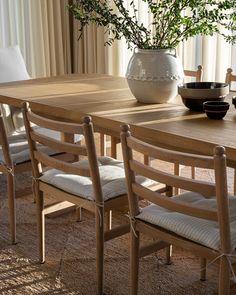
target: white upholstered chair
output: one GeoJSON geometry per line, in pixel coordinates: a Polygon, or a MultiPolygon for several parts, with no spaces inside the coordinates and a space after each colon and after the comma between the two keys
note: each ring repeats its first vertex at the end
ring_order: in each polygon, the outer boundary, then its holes
{"type": "Polygon", "coordinates": [[[131,261],[130,265],[131,277],[131,290],[130,294],[136,295],[138,292],[138,269],[140,254],[140,234],[148,235],[152,238],[156,238],[162,243],[172,244],[186,249],[201,257],[206,258],[213,263],[219,263],[219,278],[218,295],[230,295],[230,279],[232,274],[231,262],[231,258],[236,257],[235,249],[236,245],[236,200],[235,196],[228,196],[227,187],[227,182],[226,159],[224,147],[216,147],[213,156],[205,156],[183,153],[164,149],[151,145],[132,136],[127,125],[123,125],[122,130],[121,137],[127,184],[130,212],[131,232],[131,261]],[[215,173],[215,181],[201,180],[197,180],[175,175],[162,170],[162,166],[154,168],[139,162],[133,159],[133,151],[145,153],[156,159],[171,163],[178,162],[184,165],[191,166],[194,162],[194,166],[206,169],[213,169],[215,173]],[[169,198],[142,186],[136,180],[137,173],[141,175],[162,183],[169,187],[178,187],[185,191],[178,195],[169,198]],[[150,205],[142,209],[139,207],[138,200],[140,197],[150,202],[150,205]]]}
{"type": "MultiPolygon", "coordinates": [[[[12,244],[16,243],[16,223],[15,200],[15,193],[14,174],[26,171],[31,171],[31,167],[28,143],[24,128],[23,116],[21,110],[13,107],[7,104],[0,104],[0,173],[5,174],[7,178],[9,217],[10,237],[12,244]]],[[[0,48],[0,83],[10,82],[14,81],[31,79],[28,73],[18,45],[6,48],[0,48]]],[[[38,131],[42,133],[54,138],[60,138],[60,133],[50,131],[44,128],[38,131]]],[[[76,140],[80,141],[82,137],[78,135],[76,140]]],[[[66,155],[54,155],[60,157],[66,155]]],[[[43,149],[45,147],[39,147],[43,149]]],[[[46,151],[49,153],[52,151],[46,151]]]]}

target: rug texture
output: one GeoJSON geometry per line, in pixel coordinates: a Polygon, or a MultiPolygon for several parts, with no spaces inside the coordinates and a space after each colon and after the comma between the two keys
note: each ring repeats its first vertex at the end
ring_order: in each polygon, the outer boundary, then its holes
{"type": "MultiPolygon", "coordinates": [[[[75,211],[69,212],[48,218],[46,218],[46,264],[38,264],[37,236],[35,208],[32,195],[28,193],[31,186],[31,179],[29,174],[25,173],[16,177],[16,187],[19,192],[16,200],[17,220],[17,235],[18,243],[10,246],[8,230],[8,213],[6,193],[6,181],[4,176],[0,176],[0,295],[6,295],[61,294],[91,295],[96,294],[95,271],[95,244],[94,219],[92,215],[84,211],[82,222],[75,222],[75,211]]],[[[217,263],[210,264],[207,268],[207,281],[203,282],[199,281],[200,273],[200,260],[189,252],[173,248],[173,262],[170,266],[165,264],[165,252],[161,251],[141,259],[140,263],[139,294],[146,295],[165,295],[169,294],[180,295],[208,295],[215,294],[217,287],[218,270],[217,263]]],[[[105,243],[105,294],[118,295],[129,294],[129,236],[128,234],[105,243]]],[[[114,224],[128,221],[126,216],[114,215],[114,224]]],[[[201,172],[202,177],[213,177],[206,172],[201,172]]]]}

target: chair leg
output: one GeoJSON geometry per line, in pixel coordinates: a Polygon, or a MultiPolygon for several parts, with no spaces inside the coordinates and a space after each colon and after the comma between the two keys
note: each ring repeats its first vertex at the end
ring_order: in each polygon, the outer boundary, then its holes
{"type": "Polygon", "coordinates": [[[117,138],[116,138],[112,136],[111,137],[111,157],[116,159],[117,157],[117,145],[118,141],[117,138]]]}
{"type": "MultiPolygon", "coordinates": [[[[180,174],[180,165],[178,163],[174,163],[174,174],[179,176],[180,174]]],[[[179,194],[179,188],[174,188],[174,194],[177,195],[179,194]]]]}
{"type": "Polygon", "coordinates": [[[8,198],[9,214],[9,218],[10,236],[11,242],[12,244],[16,244],[16,218],[15,199],[15,191],[14,176],[10,173],[8,173],[7,176],[7,180],[8,198]]]}
{"type": "Polygon", "coordinates": [[[81,222],[82,220],[82,207],[78,207],[77,205],[76,210],[76,220],[77,222],[81,222]]]}
{"type": "Polygon", "coordinates": [[[39,251],[39,259],[40,263],[44,263],[45,261],[45,218],[43,210],[44,208],[44,204],[43,193],[41,192],[37,192],[35,199],[36,199],[37,211],[37,219],[38,233],[39,251]]]}
{"type": "Polygon", "coordinates": [[[103,293],[103,278],[104,258],[104,209],[101,207],[97,207],[96,212],[95,210],[96,228],[96,254],[97,274],[97,293],[98,295],[102,295],[103,293]]]}
{"type": "Polygon", "coordinates": [[[170,246],[166,248],[166,264],[168,265],[172,264],[171,257],[172,259],[172,245],[170,245],[170,246]]]}
{"type": "Polygon", "coordinates": [[[100,155],[102,156],[106,156],[106,135],[102,133],[100,133],[100,155]]]}
{"type": "Polygon", "coordinates": [[[195,167],[191,167],[191,175],[192,179],[195,179],[196,174],[195,171],[196,168],[195,167]]]}
{"type": "Polygon", "coordinates": [[[130,263],[131,271],[130,269],[131,277],[131,290],[130,294],[135,295],[139,294],[138,293],[138,282],[139,264],[139,232],[135,231],[135,233],[133,232],[134,230],[135,229],[131,230],[131,252],[130,259],[131,259],[130,263]]]}
{"type": "Polygon", "coordinates": [[[201,269],[200,274],[200,279],[201,281],[205,281],[206,279],[206,266],[207,260],[205,258],[201,258],[200,265],[201,269]]]}
{"type": "Polygon", "coordinates": [[[236,195],[236,169],[234,169],[234,195],[236,195]]]}
{"type": "Polygon", "coordinates": [[[151,163],[150,158],[148,155],[144,155],[144,164],[150,166],[151,163]]]}
{"type": "Polygon", "coordinates": [[[220,267],[219,278],[219,282],[218,295],[229,295],[230,293],[230,272],[229,261],[226,259],[228,258],[224,256],[220,258],[220,267]]]}
{"type": "Polygon", "coordinates": [[[107,230],[111,230],[112,228],[112,210],[108,210],[110,211],[106,212],[106,218],[105,229],[107,230]]]}

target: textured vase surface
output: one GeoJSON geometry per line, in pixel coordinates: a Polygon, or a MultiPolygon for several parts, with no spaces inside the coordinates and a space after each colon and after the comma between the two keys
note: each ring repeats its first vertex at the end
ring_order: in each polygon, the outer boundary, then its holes
{"type": "Polygon", "coordinates": [[[183,82],[184,74],[182,65],[179,58],[176,55],[175,49],[160,49],[156,50],[148,49],[136,49],[133,54],[129,62],[126,73],[126,77],[130,90],[137,100],[144,103],[165,103],[174,98],[177,94],[177,86],[183,82]]]}

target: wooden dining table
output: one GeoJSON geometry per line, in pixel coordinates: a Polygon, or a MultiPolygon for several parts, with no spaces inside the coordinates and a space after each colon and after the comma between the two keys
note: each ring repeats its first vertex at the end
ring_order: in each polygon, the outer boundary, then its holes
{"type": "Polygon", "coordinates": [[[231,103],[232,93],[226,98],[231,104],[230,109],[223,120],[210,120],[204,113],[191,111],[184,106],[181,100],[178,96],[170,102],[163,104],[145,104],[137,102],[129,89],[125,78],[106,75],[94,74],[73,74],[46,78],[41,78],[1,84],[0,89],[0,103],[5,103],[20,108],[24,101],[28,101],[33,110],[51,117],[74,122],[81,122],[83,117],[87,114],[91,116],[95,125],[100,131],[115,137],[119,138],[120,129],[120,125],[126,123],[130,124],[132,132],[135,136],[145,139],[154,144],[179,150],[209,155],[213,153],[213,148],[217,145],[221,145],[225,146],[229,166],[236,168],[236,111],[234,107],[231,103]]]}

